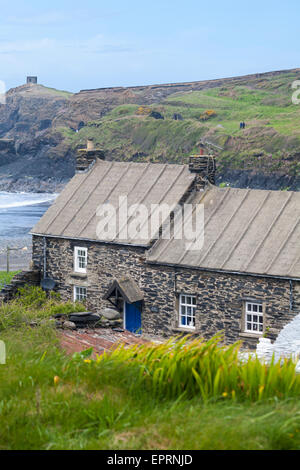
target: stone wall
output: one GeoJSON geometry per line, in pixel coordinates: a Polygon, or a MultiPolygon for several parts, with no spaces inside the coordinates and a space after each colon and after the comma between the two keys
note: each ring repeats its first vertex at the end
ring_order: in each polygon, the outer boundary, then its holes
{"type": "MultiPolygon", "coordinates": [[[[197,270],[176,268],[170,268],[148,265],[143,272],[143,290],[150,290],[148,297],[152,296],[154,302],[159,308],[159,313],[153,313],[149,307],[145,307],[144,324],[145,328],[161,334],[162,331],[168,335],[175,334],[184,330],[178,327],[178,302],[179,294],[187,294],[196,295],[197,299],[195,332],[199,333],[207,339],[218,332],[223,331],[225,335],[225,342],[230,344],[240,339],[245,347],[254,348],[260,336],[243,332],[244,328],[244,315],[245,301],[250,299],[262,301],[264,314],[264,331],[271,340],[275,339],[282,328],[297,315],[297,310],[290,311],[290,286],[289,281],[269,278],[258,278],[250,276],[224,274],[207,272],[197,270]],[[155,298],[158,292],[158,299],[155,298]]],[[[294,289],[294,305],[299,305],[300,297],[299,282],[296,286],[299,290],[294,289]]]]}
{"type": "Polygon", "coordinates": [[[26,285],[32,285],[39,286],[41,277],[40,276],[40,272],[37,268],[37,270],[28,270],[22,271],[14,276],[8,285],[4,286],[2,290],[0,290],[0,302],[6,302],[12,299],[16,294],[19,288],[23,287],[26,285]]]}
{"type": "MultiPolygon", "coordinates": [[[[47,238],[47,274],[57,282],[59,291],[65,300],[73,300],[74,285],[87,287],[88,297],[87,308],[96,311],[110,304],[101,300],[114,278],[130,275],[145,294],[142,316],[142,328],[144,333],[168,336],[182,332],[192,332],[208,338],[220,331],[224,331],[226,344],[241,339],[245,347],[254,348],[259,336],[243,332],[244,304],[246,299],[262,301],[264,314],[264,329],[273,341],[281,329],[295,317],[300,304],[300,283],[293,282],[294,309],[290,311],[290,283],[286,280],[206,272],[200,270],[152,265],[145,262],[145,248],[127,246],[49,238],[47,238]],[[180,293],[197,295],[196,326],[195,330],[178,328],[178,298],[180,293]],[[73,273],[74,246],[88,247],[88,263],[87,274],[73,273]]],[[[35,265],[43,271],[43,237],[33,236],[33,260],[35,265]]]]}

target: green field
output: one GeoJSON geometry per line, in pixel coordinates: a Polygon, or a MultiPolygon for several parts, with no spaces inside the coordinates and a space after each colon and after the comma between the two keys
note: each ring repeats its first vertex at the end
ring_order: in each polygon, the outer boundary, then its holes
{"type": "Polygon", "coordinates": [[[223,151],[218,151],[218,166],[220,171],[228,169],[238,170],[245,169],[268,173],[279,172],[296,177],[300,175],[300,106],[292,103],[293,90],[291,86],[294,80],[299,79],[299,74],[294,73],[248,80],[241,80],[236,84],[206,89],[173,94],[159,103],[148,106],[149,110],[158,111],[164,116],[164,120],[157,120],[147,115],[138,115],[139,104],[126,104],[117,106],[97,121],[90,122],[76,134],[67,128],[59,128],[74,149],[86,142],[86,138],[91,138],[113,158],[124,160],[136,160],[182,162],[191,154],[197,152],[199,139],[203,139],[222,147],[223,151]],[[184,120],[173,120],[174,113],[180,113],[184,120]],[[240,131],[239,124],[242,120],[246,122],[246,128],[240,131]],[[209,110],[215,112],[207,117],[205,112],[209,110]]]}
{"type": "Polygon", "coordinates": [[[281,367],[277,365],[267,367],[253,360],[241,365],[237,355],[237,345],[227,349],[220,346],[218,337],[207,343],[200,342],[188,343],[179,341],[175,344],[149,345],[118,350],[112,355],[107,355],[98,360],[91,360],[89,351],[69,357],[61,350],[57,333],[50,318],[54,313],[78,310],[84,306],[61,303],[57,295],[48,300],[39,288],[25,290],[19,299],[0,308],[0,339],[5,341],[7,349],[7,364],[0,366],[0,449],[238,449],[300,449],[300,376],[295,375],[294,364],[288,361],[281,367]],[[30,324],[34,319],[36,325],[33,329],[30,324]]]}

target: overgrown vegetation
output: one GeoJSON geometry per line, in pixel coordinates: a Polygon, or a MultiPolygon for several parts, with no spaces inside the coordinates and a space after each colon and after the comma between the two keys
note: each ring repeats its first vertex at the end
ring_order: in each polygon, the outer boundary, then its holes
{"type": "Polygon", "coordinates": [[[39,289],[25,289],[17,300],[6,306],[0,308],[0,317],[7,317],[0,330],[0,339],[5,341],[7,348],[7,365],[0,365],[0,449],[300,449],[300,413],[299,396],[300,376],[295,374],[294,365],[291,361],[267,366],[254,359],[241,363],[238,354],[238,344],[228,347],[222,346],[221,337],[216,337],[207,342],[190,338],[174,339],[162,344],[149,344],[127,347],[123,346],[94,360],[90,358],[90,350],[68,357],[60,347],[59,335],[51,322],[40,322],[34,327],[30,327],[31,318],[43,319],[59,309],[69,311],[71,305],[61,303],[57,296],[46,298],[39,289]],[[8,321],[8,314],[15,319],[8,321]]]}
{"type": "Polygon", "coordinates": [[[10,283],[11,279],[20,271],[12,271],[7,273],[6,271],[0,271],[0,289],[1,291],[1,287],[5,285],[10,283]]]}
{"type": "Polygon", "coordinates": [[[2,305],[0,309],[0,332],[12,328],[25,328],[31,325],[40,325],[43,321],[45,325],[54,321],[50,319],[57,313],[66,314],[85,310],[84,304],[77,302],[61,302],[59,294],[51,292],[49,296],[39,287],[30,287],[19,288],[18,296],[12,301],[2,305]]]}

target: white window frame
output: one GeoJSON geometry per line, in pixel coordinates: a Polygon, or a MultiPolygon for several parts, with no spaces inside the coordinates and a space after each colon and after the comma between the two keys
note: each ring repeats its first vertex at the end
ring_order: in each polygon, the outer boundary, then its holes
{"type": "Polygon", "coordinates": [[[87,288],[84,286],[74,286],[74,302],[78,301],[79,302],[85,301],[87,298],[87,288]],[[82,294],[84,293],[80,291],[84,288],[85,294],[82,294]]]}
{"type": "Polygon", "coordinates": [[[195,295],[185,294],[180,294],[179,297],[179,327],[182,328],[187,328],[193,330],[195,329],[195,323],[196,301],[196,297],[195,295]],[[187,324],[188,320],[188,318],[191,318],[193,324],[187,324]],[[186,320],[185,324],[182,323],[183,316],[186,320]]]}
{"type": "Polygon", "coordinates": [[[244,319],[245,325],[244,332],[251,333],[261,335],[263,334],[264,326],[264,314],[263,307],[262,303],[254,301],[245,301],[245,307],[244,305],[245,315],[244,319]]]}
{"type": "Polygon", "coordinates": [[[75,247],[74,250],[74,271],[80,273],[86,273],[87,267],[87,251],[88,251],[86,247],[75,247]],[[81,266],[80,259],[82,258],[86,259],[85,260],[84,266],[81,266]],[[80,251],[84,253],[84,256],[80,255],[79,254],[80,251]]]}

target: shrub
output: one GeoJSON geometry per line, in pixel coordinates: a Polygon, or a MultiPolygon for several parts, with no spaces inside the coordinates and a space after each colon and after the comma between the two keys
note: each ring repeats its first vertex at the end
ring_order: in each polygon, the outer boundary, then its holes
{"type": "Polygon", "coordinates": [[[41,307],[47,303],[49,299],[55,300],[53,299],[59,300],[60,296],[54,292],[50,292],[48,299],[47,292],[43,291],[41,287],[27,285],[18,289],[17,298],[16,296],[15,302],[25,307],[30,307],[37,308],[41,307]]]}
{"type": "Polygon", "coordinates": [[[151,108],[147,106],[141,106],[137,109],[136,114],[139,115],[147,115],[151,113],[151,108]]]}
{"type": "Polygon", "coordinates": [[[151,117],[155,119],[164,119],[164,117],[160,112],[156,111],[152,111],[149,115],[151,117]]]}
{"type": "Polygon", "coordinates": [[[32,323],[38,324],[43,320],[49,319],[58,313],[65,314],[81,311],[85,311],[85,307],[83,303],[77,302],[62,302],[58,293],[52,292],[47,295],[40,287],[34,286],[26,286],[19,289],[18,293],[15,299],[5,304],[0,307],[0,331],[12,327],[18,328],[23,327],[32,323]]]}
{"type": "Polygon", "coordinates": [[[214,110],[207,110],[199,116],[199,120],[204,121],[206,121],[218,115],[217,114],[214,110]]]}

